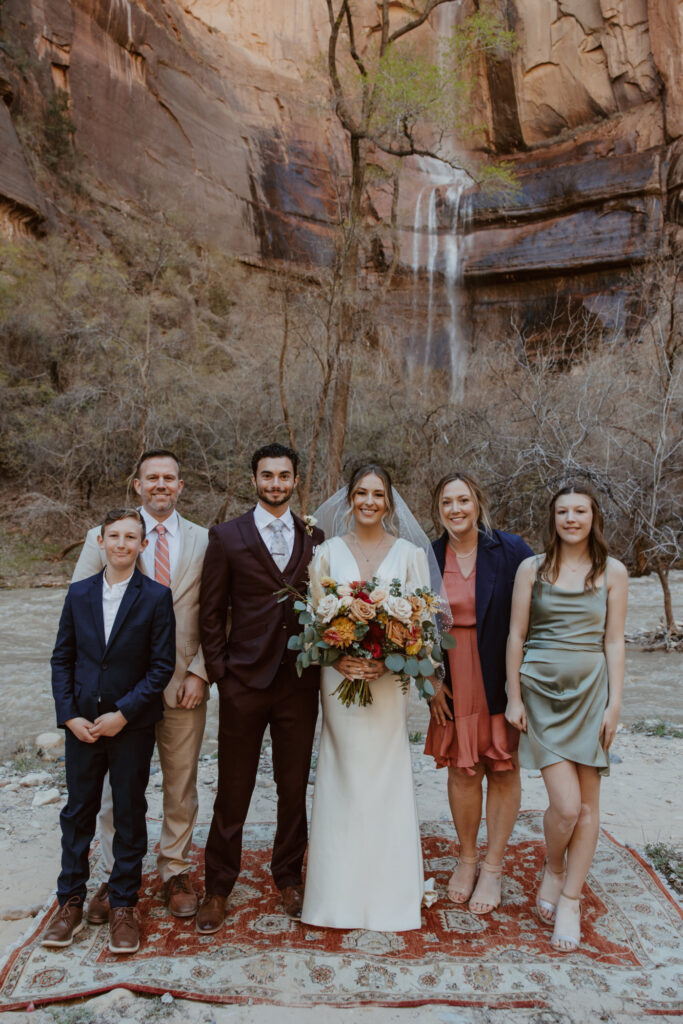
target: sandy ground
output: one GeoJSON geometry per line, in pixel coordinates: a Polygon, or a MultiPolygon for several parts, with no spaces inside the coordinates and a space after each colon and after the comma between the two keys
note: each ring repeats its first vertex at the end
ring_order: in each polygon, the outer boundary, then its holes
{"type": "MultiPolygon", "coordinates": [[[[405,1024],[416,1019],[426,1024],[468,1022],[507,1022],[514,1012],[436,1006],[401,1009],[333,1009],[326,1007],[295,1009],[266,1006],[229,1007],[176,1000],[165,1005],[158,997],[146,997],[119,990],[84,1002],[23,1013],[0,1014],[3,1021],[32,1024],[131,1024],[144,1021],[197,1024],[236,1022],[247,1024],[267,1024],[359,1022],[365,1024],[405,1024]]],[[[54,888],[59,863],[59,812],[62,800],[39,807],[32,806],[35,793],[59,783],[60,768],[46,766],[54,778],[31,787],[21,783],[26,778],[7,763],[0,770],[0,853],[5,870],[0,878],[0,946],[6,949],[25,933],[38,906],[42,906],[54,888]]],[[[649,842],[667,842],[680,847],[683,843],[683,828],[678,787],[683,767],[683,740],[647,736],[621,729],[614,743],[611,777],[603,782],[602,823],[618,841],[641,849],[649,842]]],[[[633,1021],[640,1019],[638,1011],[594,993],[573,993],[571,1011],[566,1006],[567,992],[549,992],[549,1010],[514,1010],[515,1024],[577,1024],[586,1020],[633,1021]]],[[[420,819],[449,819],[445,773],[434,769],[432,760],[421,753],[421,743],[412,747],[420,819]]],[[[275,818],[275,791],[266,747],[248,820],[272,822],[275,818]]],[[[200,821],[210,821],[217,763],[209,756],[200,763],[200,821]]],[[[539,773],[523,771],[523,808],[544,808],[545,792],[539,773]]],[[[161,776],[154,774],[149,787],[150,816],[160,816],[161,776]]]]}

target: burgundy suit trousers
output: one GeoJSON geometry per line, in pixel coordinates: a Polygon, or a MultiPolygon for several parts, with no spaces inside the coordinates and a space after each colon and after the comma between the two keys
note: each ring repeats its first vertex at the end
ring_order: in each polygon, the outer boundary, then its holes
{"type": "Polygon", "coordinates": [[[272,856],[271,869],[276,887],[281,888],[302,883],[302,864],[307,843],[306,795],[319,700],[319,686],[302,685],[291,666],[283,665],[270,686],[265,689],[251,688],[228,678],[219,683],[218,782],[213,817],[205,851],[206,894],[229,896],[240,870],[243,829],[255,783],[265,726],[270,726],[274,775],[278,797],[277,824],[272,856]]]}

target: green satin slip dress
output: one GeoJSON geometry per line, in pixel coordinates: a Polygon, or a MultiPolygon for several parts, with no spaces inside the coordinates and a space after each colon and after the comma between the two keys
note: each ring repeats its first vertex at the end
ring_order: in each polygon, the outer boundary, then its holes
{"type": "Polygon", "coordinates": [[[603,716],[608,700],[608,679],[604,648],[607,596],[606,581],[598,589],[577,592],[564,590],[537,578],[532,589],[529,628],[520,675],[522,695],[527,717],[527,733],[520,733],[519,760],[523,767],[540,769],[563,760],[596,767],[601,775],[609,775],[609,760],[599,738],[603,716]]]}

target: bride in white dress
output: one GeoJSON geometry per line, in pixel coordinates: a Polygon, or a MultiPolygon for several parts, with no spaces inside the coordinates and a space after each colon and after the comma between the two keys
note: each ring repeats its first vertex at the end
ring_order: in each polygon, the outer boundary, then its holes
{"type": "MultiPolygon", "coordinates": [[[[385,671],[383,662],[343,657],[332,667],[323,668],[321,682],[323,721],[315,781],[302,919],[307,925],[397,932],[421,927],[421,905],[424,882],[418,818],[412,773],[407,718],[408,699],[394,674],[385,671]],[[372,705],[345,707],[333,693],[344,677],[371,680],[372,705]]],[[[369,464],[354,472],[348,488],[325,504],[317,514],[319,524],[334,535],[318,547],[309,569],[312,592],[316,599],[322,596],[321,577],[330,576],[339,583],[377,578],[388,584],[395,577],[412,589],[431,585],[426,548],[430,544],[403,503],[402,524],[410,517],[416,535],[423,535],[425,548],[397,536],[396,496],[384,467],[369,464]],[[324,514],[331,502],[337,513],[332,517],[324,514]]]]}

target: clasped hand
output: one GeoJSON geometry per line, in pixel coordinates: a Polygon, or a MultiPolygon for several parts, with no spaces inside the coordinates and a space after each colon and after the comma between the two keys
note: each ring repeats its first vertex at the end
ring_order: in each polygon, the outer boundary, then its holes
{"type": "Polygon", "coordinates": [[[384,674],[385,669],[383,660],[357,658],[349,655],[345,655],[336,662],[335,667],[346,679],[363,679],[369,682],[374,681],[384,674]]]}
{"type": "Polygon", "coordinates": [[[66,721],[65,724],[80,742],[94,743],[102,736],[115,736],[123,729],[127,721],[120,711],[108,712],[99,716],[92,723],[84,717],[77,717],[66,721]]]}

